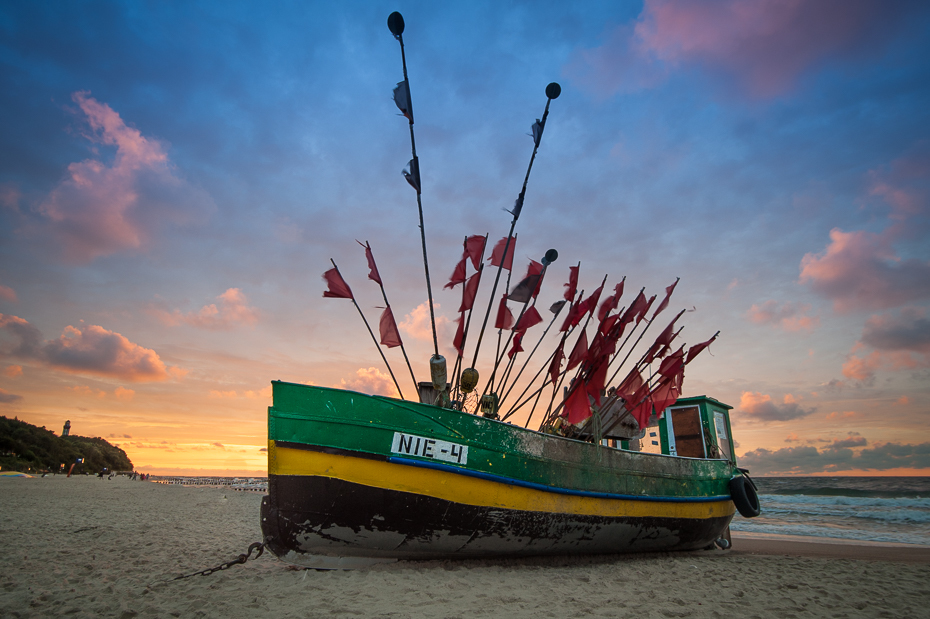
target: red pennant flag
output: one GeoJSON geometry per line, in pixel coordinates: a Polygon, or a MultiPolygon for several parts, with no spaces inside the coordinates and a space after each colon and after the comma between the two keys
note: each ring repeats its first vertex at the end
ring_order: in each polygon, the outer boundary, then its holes
{"type": "Polygon", "coordinates": [[[382,286],[382,281],[374,260],[370,246],[367,241],[363,246],[360,241],[356,241],[365,248],[366,257],[370,271],[368,277],[370,279],[382,286]]]}
{"type": "Polygon", "coordinates": [[[582,384],[578,384],[565,401],[562,416],[567,418],[568,422],[572,424],[576,424],[581,422],[591,416],[590,404],[587,393],[582,384]]]}
{"type": "Polygon", "coordinates": [[[584,359],[587,353],[588,344],[586,334],[583,330],[570,354],[566,371],[568,371],[580,364],[584,359]]]}
{"type": "Polygon", "coordinates": [[[513,330],[519,332],[524,332],[530,328],[542,322],[543,320],[541,316],[534,306],[530,306],[523,314],[518,321],[516,325],[514,325],[513,330]]]}
{"type": "Polygon", "coordinates": [[[640,428],[646,428],[653,409],[653,403],[648,394],[648,389],[645,389],[642,395],[637,399],[638,403],[631,411],[632,416],[637,420],[640,428]]]}
{"type": "Polygon", "coordinates": [[[386,307],[383,312],[380,319],[380,328],[381,344],[389,348],[397,347],[402,345],[400,334],[390,307],[386,307]]]}
{"type": "Polygon", "coordinates": [[[577,326],[580,322],[584,314],[581,307],[581,302],[571,305],[565,320],[560,328],[560,332],[565,332],[571,327],[577,326]]]}
{"type": "Polygon", "coordinates": [[[695,357],[712,343],[716,339],[717,335],[715,334],[713,337],[706,341],[695,345],[689,348],[685,362],[686,364],[691,362],[695,357]]]}
{"type": "Polygon", "coordinates": [[[587,392],[594,400],[597,405],[601,405],[601,395],[605,388],[608,368],[609,364],[607,358],[602,357],[591,374],[586,383],[586,388],[587,392]]]}
{"type": "Polygon", "coordinates": [[[355,299],[350,288],[341,276],[336,268],[332,268],[324,273],[323,277],[328,286],[328,290],[323,292],[323,297],[332,298],[346,298],[355,299]]]}
{"type": "Polygon", "coordinates": [[[454,337],[453,344],[458,353],[458,357],[463,357],[463,343],[464,335],[465,317],[463,313],[456,320],[458,326],[454,337]]]}
{"type": "Polygon", "coordinates": [[[523,333],[522,331],[516,333],[513,339],[513,345],[511,349],[508,353],[508,357],[512,359],[515,354],[524,350],[522,346],[523,333]]]}
{"type": "Polygon", "coordinates": [[[469,278],[463,289],[463,299],[458,312],[464,312],[472,309],[480,280],[481,272],[480,270],[469,278]]]}
{"type": "Polygon", "coordinates": [[[549,368],[549,372],[552,384],[555,385],[561,372],[561,365],[564,358],[564,337],[560,342],[560,343],[554,354],[549,368]]]}
{"type": "Polygon", "coordinates": [[[510,243],[507,252],[506,259],[504,259],[504,250],[507,243],[507,237],[503,237],[494,247],[490,260],[492,266],[500,266],[503,259],[503,269],[512,270],[513,257],[515,252],[516,237],[510,237],[510,243]]]}
{"type": "Polygon", "coordinates": [[[622,315],[618,313],[607,317],[606,319],[602,321],[599,328],[599,332],[606,336],[608,336],[616,341],[621,337],[625,326],[623,323],[620,323],[618,329],[614,329],[622,315]]]}
{"type": "Polygon", "coordinates": [[[587,313],[593,315],[594,311],[597,307],[598,301],[603,289],[603,283],[599,288],[594,291],[591,296],[584,300],[581,305],[583,306],[582,314],[587,313]]]}
{"type": "Polygon", "coordinates": [[[643,386],[644,382],[641,375],[638,370],[634,368],[617,389],[619,395],[626,403],[628,411],[637,404],[634,400],[636,392],[643,386]]]}
{"type": "Polygon", "coordinates": [[[642,291],[638,295],[624,313],[622,320],[623,324],[628,324],[634,320],[637,316],[641,314],[646,307],[648,303],[642,291]]]}
{"type": "Polygon", "coordinates": [[[479,235],[474,235],[467,238],[464,243],[464,252],[463,256],[471,259],[474,269],[478,270],[482,259],[486,240],[486,237],[479,235]]]}
{"type": "Polygon", "coordinates": [[[466,281],[466,267],[467,259],[463,257],[457,264],[449,282],[443,288],[451,288],[466,281]]]}
{"type": "Polygon", "coordinates": [[[670,406],[674,405],[677,400],[680,393],[677,387],[677,377],[670,377],[662,380],[659,385],[652,393],[651,397],[657,415],[661,416],[664,411],[670,406]]]}
{"type": "Polygon", "coordinates": [[[577,290],[577,286],[579,271],[579,266],[572,266],[570,270],[569,282],[565,284],[566,290],[563,298],[571,303],[574,299],[577,290]]]}
{"type": "Polygon", "coordinates": [[[677,315],[666,328],[658,337],[647,353],[644,362],[648,364],[653,362],[657,358],[661,358],[666,352],[675,335],[674,325],[678,318],[677,315]]]}
{"type": "Polygon", "coordinates": [[[680,370],[684,365],[684,344],[678,351],[666,357],[662,362],[659,368],[658,373],[667,378],[678,374],[680,370]]]}
{"type": "Polygon", "coordinates": [[[645,306],[642,310],[637,316],[636,320],[637,326],[641,320],[645,318],[646,313],[647,313],[654,302],[656,298],[656,295],[653,295],[648,301],[645,306]]]}
{"type": "Polygon", "coordinates": [[[513,316],[506,303],[507,299],[506,292],[502,297],[499,307],[495,324],[495,329],[510,329],[514,322],[513,316]]]}
{"type": "Polygon", "coordinates": [[[680,278],[678,278],[674,283],[666,288],[666,295],[653,315],[653,319],[660,313],[667,308],[671,296],[680,278]]]}
{"type": "Polygon", "coordinates": [[[602,304],[598,312],[598,321],[603,322],[609,313],[617,308],[622,294],[624,282],[622,281],[616,285],[614,294],[606,298],[602,304]]]}

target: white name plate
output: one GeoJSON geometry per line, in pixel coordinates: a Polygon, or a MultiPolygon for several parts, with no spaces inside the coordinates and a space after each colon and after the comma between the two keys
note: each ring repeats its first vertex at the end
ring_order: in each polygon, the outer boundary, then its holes
{"type": "Polygon", "coordinates": [[[439,460],[463,465],[467,464],[468,447],[454,443],[436,439],[432,439],[403,433],[395,432],[391,449],[394,454],[410,455],[439,460]]]}

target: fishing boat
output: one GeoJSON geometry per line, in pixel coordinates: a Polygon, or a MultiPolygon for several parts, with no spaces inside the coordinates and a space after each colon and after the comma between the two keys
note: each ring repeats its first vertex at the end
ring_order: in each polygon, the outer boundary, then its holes
{"type": "Polygon", "coordinates": [[[405,76],[394,91],[394,102],[410,123],[412,155],[403,175],[416,191],[434,347],[428,383],[416,381],[369,244],[364,244],[371,279],[381,286],[385,307],[379,323],[380,343],[336,265],[324,274],[326,297],[350,299],[366,324],[401,397],[369,395],[348,390],[273,381],[273,403],[268,412],[268,493],[262,500],[261,521],[265,545],[282,560],[309,567],[343,569],[402,559],[468,558],[696,550],[729,546],[728,526],[736,511],[749,518],[760,514],[759,498],[746,470],[738,468],[729,420],[730,406],[708,396],[681,397],[685,367],[716,338],[673,351],[678,314],[641,356],[631,356],[652,323],[668,305],[677,279],[655,310],[642,289],[630,304],[619,309],[625,277],[605,300],[600,299],[606,280],[587,298],[577,290],[578,267],[571,267],[564,298],[551,306],[552,321],[518,370],[523,338],[543,319],[534,306],[544,277],[559,253],[549,249],[540,262],[531,261],[526,276],[510,289],[516,225],[552,101],[561,94],[558,84],[547,85],[545,112],[532,126],[533,151],[523,186],[512,211],[511,231],[495,247],[488,262],[498,269],[482,326],[471,329],[475,295],[484,268],[487,236],[466,236],[463,255],[448,286],[463,285],[463,301],[454,345],[457,355],[450,381],[436,335],[410,93],[403,42],[404,20],[393,12],[387,25],[400,44],[405,76]],[[483,386],[475,366],[502,273],[507,271],[507,289],[499,303],[494,329],[507,337],[483,386]],[[381,347],[401,349],[417,393],[417,401],[406,399],[381,347]],[[544,362],[529,363],[565,306],[568,310],[555,339],[559,344],[544,362]],[[469,330],[477,333],[471,367],[464,367],[469,330]],[[520,410],[530,413],[522,426],[511,421],[520,410]],[[521,378],[525,370],[538,366],[535,378],[521,378]],[[538,429],[528,427],[538,408],[538,429]],[[466,278],[469,261],[477,272],[466,278]]]}

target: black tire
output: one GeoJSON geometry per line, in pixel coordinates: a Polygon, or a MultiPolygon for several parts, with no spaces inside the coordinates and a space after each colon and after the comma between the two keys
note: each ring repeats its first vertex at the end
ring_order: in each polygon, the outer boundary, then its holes
{"type": "Polygon", "coordinates": [[[732,500],[737,510],[743,517],[750,518],[760,516],[761,510],[757,493],[752,484],[744,476],[739,476],[731,479],[729,483],[729,488],[732,500]]]}

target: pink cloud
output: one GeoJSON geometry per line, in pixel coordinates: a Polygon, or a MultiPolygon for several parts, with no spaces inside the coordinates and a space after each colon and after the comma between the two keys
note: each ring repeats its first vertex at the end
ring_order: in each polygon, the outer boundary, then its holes
{"type": "Polygon", "coordinates": [[[170,377],[183,375],[184,370],[166,367],[156,352],[133,343],[122,335],[98,326],[87,326],[82,330],[72,326],[66,327],[58,339],[44,341],[38,329],[25,320],[16,316],[0,314],[0,331],[13,340],[0,348],[0,357],[9,356],[39,361],[57,369],[73,373],[107,376],[135,382],[162,381],[170,377]]]}
{"type": "Polygon", "coordinates": [[[580,81],[603,95],[649,87],[660,81],[674,68],[698,67],[754,98],[770,98],[791,92],[802,76],[830,61],[850,56],[891,39],[905,11],[876,0],[820,0],[816,2],[789,0],[674,2],[667,0],[646,0],[643,10],[633,27],[626,25],[616,28],[602,47],[578,52],[565,72],[580,76],[580,81]]]}
{"type": "Polygon", "coordinates": [[[17,365],[11,365],[4,368],[3,375],[9,378],[17,378],[23,374],[21,366],[17,365]]]}
{"type": "Polygon", "coordinates": [[[830,413],[826,417],[826,419],[831,420],[838,420],[850,418],[856,416],[856,411],[845,411],[841,412],[835,411],[830,413]]]}
{"type": "MultiPolygon", "coordinates": [[[[415,339],[432,342],[432,330],[430,319],[428,302],[424,302],[405,315],[398,325],[399,329],[415,339]]],[[[434,302],[434,309],[436,320],[437,336],[440,342],[452,341],[449,327],[451,323],[447,317],[439,314],[440,304],[434,302]]]]}
{"type": "Polygon", "coordinates": [[[342,379],[340,382],[339,388],[351,390],[374,395],[383,395],[391,397],[398,397],[397,390],[389,374],[383,373],[373,366],[366,369],[362,368],[358,369],[355,377],[348,380],[342,379]]]}
{"type": "Polygon", "coordinates": [[[136,391],[119,386],[114,390],[114,395],[118,400],[125,401],[131,401],[134,397],[136,391]]]}
{"type": "Polygon", "coordinates": [[[830,233],[831,242],[822,254],[807,253],[801,260],[800,283],[810,285],[815,291],[832,300],[836,311],[843,312],[855,309],[887,309],[930,296],[930,263],[914,259],[904,260],[897,256],[891,248],[892,233],[887,232],[881,235],[865,231],[847,232],[834,228],[830,233]]]}
{"type": "Polygon", "coordinates": [[[0,205],[10,209],[18,209],[20,200],[22,195],[19,189],[13,183],[0,183],[0,205]]]}
{"type": "Polygon", "coordinates": [[[810,333],[819,323],[819,317],[804,315],[811,310],[811,305],[794,304],[790,302],[786,302],[780,306],[775,300],[770,300],[760,304],[753,304],[747,314],[749,320],[757,324],[767,324],[780,327],[785,330],[791,332],[805,331],[810,333]]]}
{"type": "Polygon", "coordinates": [[[0,300],[4,300],[10,302],[17,302],[18,298],[15,292],[12,288],[2,285],[0,285],[0,300]]]}
{"type": "Polygon", "coordinates": [[[789,394],[785,395],[781,404],[776,404],[770,395],[748,391],[742,393],[738,409],[740,413],[760,421],[785,421],[806,416],[814,412],[815,408],[805,408],[799,405],[800,399],[789,394]]]}
{"type": "Polygon", "coordinates": [[[165,222],[183,223],[194,213],[202,213],[214,209],[213,201],[205,192],[191,186],[177,176],[162,144],[156,140],[144,137],[138,129],[127,126],[118,113],[105,104],[95,100],[86,92],[77,92],[72,95],[91,130],[83,136],[92,142],[117,148],[111,165],[92,158],[68,165],[68,175],[40,204],[38,209],[47,219],[61,244],[61,249],[68,260],[84,264],[96,257],[144,246],[155,228],[165,222]]]}
{"type": "Polygon", "coordinates": [[[251,326],[257,323],[260,314],[257,309],[248,305],[248,297],[238,288],[230,288],[216,298],[219,300],[219,307],[215,304],[204,305],[199,311],[184,313],[177,309],[170,312],[155,308],[149,310],[154,315],[164,324],[171,326],[185,324],[196,327],[213,330],[228,330],[240,325],[246,325],[251,326]]]}
{"type": "Polygon", "coordinates": [[[891,207],[890,219],[899,222],[911,217],[927,212],[930,201],[928,197],[928,180],[930,180],[930,142],[922,141],[912,151],[884,166],[870,171],[868,175],[869,185],[869,195],[879,197],[891,207]]]}
{"type": "Polygon", "coordinates": [[[861,381],[869,381],[880,369],[907,370],[930,366],[930,319],[926,318],[927,310],[923,308],[907,307],[896,313],[872,316],[867,320],[859,341],[854,345],[842,369],[844,376],[861,381]],[[864,356],[857,356],[856,352],[868,348],[873,350],[864,356]]]}

